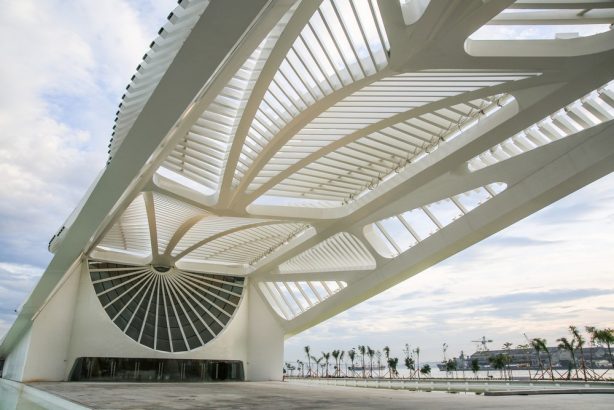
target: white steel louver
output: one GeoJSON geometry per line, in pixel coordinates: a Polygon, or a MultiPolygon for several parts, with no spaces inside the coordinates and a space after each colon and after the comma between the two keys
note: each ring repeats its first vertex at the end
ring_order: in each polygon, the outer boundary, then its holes
{"type": "Polygon", "coordinates": [[[216,337],[229,323],[240,302],[244,287],[244,278],[240,277],[188,272],[166,267],[124,265],[101,261],[89,260],[89,271],[93,286],[100,303],[109,317],[120,330],[137,342],[151,349],[168,352],[177,352],[193,350],[204,345],[216,337]]]}
{"type": "Polygon", "coordinates": [[[145,54],[123,96],[119,108],[113,129],[113,136],[109,145],[109,162],[115,154],[164,74],[205,9],[209,3],[209,0],[183,0],[169,15],[166,24],[159,30],[157,38],[151,43],[149,51],[145,54]]]}
{"type": "Polygon", "coordinates": [[[210,216],[201,220],[192,227],[184,235],[175,247],[173,251],[173,257],[180,259],[194,250],[202,246],[206,243],[223,235],[241,230],[247,227],[266,224],[275,223],[267,219],[210,216]]]}
{"type": "MultiPolygon", "coordinates": [[[[420,115],[373,132],[363,137],[357,138],[350,137],[336,143],[336,149],[320,149],[321,155],[315,154],[313,160],[303,166],[294,167],[296,171],[270,189],[265,195],[287,197],[335,200],[341,203],[346,202],[372,188],[393,172],[398,172],[406,166],[423,158],[443,143],[448,142],[477,124],[478,118],[489,115],[514,99],[509,96],[494,96],[488,98],[470,101],[420,115]]],[[[281,176],[275,176],[273,180],[278,181],[281,176]]]]}
{"type": "Polygon", "coordinates": [[[268,281],[259,283],[259,287],[263,294],[277,314],[286,320],[290,320],[303,313],[347,287],[347,283],[339,281],[290,281],[268,281]]]}
{"type": "MultiPolygon", "coordinates": [[[[319,115],[297,132],[278,142],[283,144],[249,184],[246,192],[252,200],[271,188],[274,182],[280,182],[280,174],[285,175],[300,167],[310,166],[317,169],[306,172],[318,174],[318,166],[313,163],[317,160],[331,162],[319,157],[328,153],[332,155],[344,149],[346,145],[367,134],[373,139],[382,138],[390,128],[403,128],[405,122],[418,122],[413,128],[418,128],[418,142],[413,141],[411,130],[402,134],[397,138],[410,147],[398,147],[396,157],[388,152],[367,152],[373,166],[360,166],[367,172],[349,172],[351,180],[343,182],[352,184],[355,178],[361,179],[359,186],[368,185],[373,178],[386,173],[382,168],[395,168],[400,160],[405,161],[410,157],[416,156],[416,149],[422,150],[444,135],[452,126],[463,122],[463,117],[476,116],[488,106],[499,100],[506,101],[500,96],[471,100],[431,113],[425,113],[418,118],[412,113],[415,109],[442,100],[481,89],[521,80],[537,75],[533,73],[490,72],[463,70],[450,71],[435,70],[401,74],[376,81],[351,94],[319,115]],[[423,129],[426,135],[421,135],[423,129]],[[419,126],[426,123],[426,127],[419,126]]],[[[335,194],[343,200],[360,189],[355,187],[332,192],[330,186],[322,192],[297,188],[298,194],[282,185],[265,194],[276,196],[298,196],[315,199],[335,194]]],[[[378,146],[387,145],[385,138],[378,146]]],[[[293,181],[300,186],[301,182],[293,181]]],[[[320,171],[326,174],[328,170],[320,171]]]]}
{"type": "Polygon", "coordinates": [[[283,263],[279,267],[280,273],[296,273],[337,271],[344,270],[370,270],[375,268],[376,264],[375,260],[363,243],[353,235],[345,232],[341,232],[323,241],[312,248],[298,255],[283,263]]]}
{"type": "Polygon", "coordinates": [[[488,150],[468,161],[468,166],[471,171],[476,171],[489,166],[532,150],[614,119],[614,81],[609,83],[570,104],[488,150]]]}
{"type": "Polygon", "coordinates": [[[254,85],[263,67],[279,37],[300,2],[293,5],[256,49],[252,53],[226,86],[204,111],[166,159],[162,166],[201,185],[204,192],[209,193],[215,192],[219,186],[220,179],[223,174],[229,150],[242,115],[254,85]]]}
{"type": "Polygon", "coordinates": [[[205,244],[185,256],[186,260],[196,259],[216,263],[243,265],[252,264],[267,255],[280,246],[285,242],[307,229],[308,225],[297,223],[277,223],[249,228],[223,236],[205,244]]]}
{"type": "Polygon", "coordinates": [[[458,219],[460,219],[465,215],[505,190],[507,186],[503,183],[493,183],[432,203],[377,221],[364,227],[365,236],[381,256],[388,258],[394,258],[458,219]]]}
{"type": "Polygon", "coordinates": [[[380,21],[378,5],[372,0],[349,1],[345,0],[324,0],[300,33],[280,65],[269,86],[255,115],[241,152],[234,178],[233,186],[238,185],[256,158],[275,137],[277,133],[287,125],[302,112],[326,96],[355,82],[375,74],[388,64],[388,51],[389,47],[385,31],[380,21]]]}
{"type": "MultiPolygon", "coordinates": [[[[184,203],[178,200],[167,196],[153,193],[150,197],[154,199],[147,202],[154,212],[155,218],[154,222],[155,226],[158,254],[168,254],[171,250],[167,248],[174,245],[171,241],[178,229],[187,223],[195,223],[208,215],[206,212],[196,207],[184,203]]],[[[149,198],[149,193],[145,195],[149,198]]]]}
{"type": "Polygon", "coordinates": [[[121,250],[131,254],[142,256],[151,256],[150,234],[145,202],[143,194],[139,194],[112,226],[100,242],[97,247],[104,250],[121,250]]]}

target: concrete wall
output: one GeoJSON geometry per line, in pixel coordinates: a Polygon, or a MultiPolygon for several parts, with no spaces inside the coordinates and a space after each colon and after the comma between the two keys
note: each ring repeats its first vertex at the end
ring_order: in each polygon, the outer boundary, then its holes
{"type": "Polygon", "coordinates": [[[13,350],[8,354],[5,360],[2,377],[6,379],[17,381],[21,381],[27,358],[31,337],[31,327],[24,334],[20,340],[15,346],[13,350]]]}
{"type": "Polygon", "coordinates": [[[34,321],[31,328],[7,359],[5,365],[5,377],[19,381],[56,381],[67,380],[75,360],[80,357],[114,357],[239,360],[243,361],[247,380],[280,380],[282,376],[284,333],[276,317],[254,287],[246,279],[246,290],[230,324],[213,340],[204,346],[189,352],[172,353],[156,351],[140,344],[128,337],[111,321],[98,300],[85,262],[79,262],[67,275],[63,283],[49,300],[34,321]]]}
{"type": "Polygon", "coordinates": [[[25,382],[55,380],[62,380],[68,360],[67,356],[72,328],[81,269],[80,263],[76,263],[66,275],[60,283],[40,312],[35,318],[32,325],[30,346],[22,380],[25,382]]]}
{"type": "Polygon", "coordinates": [[[251,381],[262,380],[281,380],[283,373],[284,331],[279,322],[275,314],[258,292],[254,283],[249,286],[249,292],[250,296],[249,300],[248,349],[248,360],[245,364],[246,372],[246,379],[251,381]]]}
{"type": "MultiPolygon", "coordinates": [[[[151,358],[199,359],[242,360],[245,365],[247,361],[248,329],[248,310],[250,295],[249,279],[246,283],[246,290],[230,324],[216,338],[200,348],[187,352],[172,353],[156,351],[140,344],[125,335],[111,320],[102,307],[95,293],[87,268],[85,263],[82,268],[72,333],[68,356],[68,363],[63,378],[67,379],[74,361],[80,357],[128,357],[151,358]]],[[[279,366],[281,369],[281,358],[279,366]]]]}

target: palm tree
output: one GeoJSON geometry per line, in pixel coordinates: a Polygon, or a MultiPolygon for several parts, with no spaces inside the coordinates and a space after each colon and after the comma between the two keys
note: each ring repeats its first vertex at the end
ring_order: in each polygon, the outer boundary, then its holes
{"type": "Polygon", "coordinates": [[[477,372],[480,370],[479,361],[477,358],[475,358],[471,360],[471,369],[474,374],[477,380],[477,372]]]}
{"type": "Polygon", "coordinates": [[[605,344],[607,348],[609,354],[611,366],[614,367],[614,359],[612,355],[611,345],[614,344],[614,329],[605,328],[603,329],[596,329],[594,338],[597,342],[605,344]]]}
{"type": "Polygon", "coordinates": [[[329,377],[329,365],[330,353],[328,352],[322,352],[322,356],[325,361],[326,369],[326,377],[329,377]]]}
{"type": "Polygon", "coordinates": [[[512,380],[512,372],[510,364],[511,364],[512,360],[511,353],[510,355],[512,343],[510,342],[505,342],[503,345],[503,350],[507,351],[506,356],[506,360],[507,364],[506,365],[508,376],[509,379],[512,380]]]}
{"type": "Polygon", "coordinates": [[[389,370],[389,376],[391,379],[394,373],[396,375],[397,372],[396,369],[398,365],[398,358],[388,358],[387,362],[389,370]]]}
{"type": "Polygon", "coordinates": [[[335,360],[335,373],[333,377],[337,377],[337,374],[339,370],[339,360],[340,350],[333,350],[332,353],[332,355],[335,360]]]}
{"type": "Polygon", "coordinates": [[[377,376],[378,378],[381,377],[381,362],[382,352],[378,350],[375,353],[375,355],[377,359],[377,365],[378,373],[377,371],[378,376],[377,376]]]}
{"type": "Polygon", "coordinates": [[[431,368],[429,364],[426,364],[421,368],[420,373],[425,375],[430,375],[431,373],[431,368]]]}
{"type": "Polygon", "coordinates": [[[551,377],[551,378],[554,382],[554,377],[552,365],[552,359],[551,354],[547,347],[547,343],[546,339],[540,338],[535,338],[533,339],[532,339],[531,343],[537,346],[539,346],[538,353],[539,354],[539,350],[543,351],[545,351],[547,355],[548,359],[549,366],[549,370],[551,377]]]}
{"type": "Polygon", "coordinates": [[[363,378],[366,378],[365,360],[366,348],[364,345],[359,345],[358,348],[358,350],[361,356],[363,378]]]}
{"type": "Polygon", "coordinates": [[[529,343],[525,344],[519,344],[515,347],[520,350],[523,350],[525,354],[525,358],[527,366],[527,369],[529,373],[529,379],[533,378],[532,377],[530,369],[531,365],[531,361],[530,352],[531,347],[529,343]]]}
{"type": "Polygon", "coordinates": [[[352,374],[354,378],[355,375],[355,370],[354,363],[356,352],[354,348],[353,348],[348,351],[348,357],[350,358],[351,364],[352,374]]]}
{"type": "Polygon", "coordinates": [[[370,376],[372,379],[373,375],[373,360],[375,353],[375,351],[368,346],[367,347],[367,354],[369,358],[370,362],[370,376]]]}
{"type": "MultiPolygon", "coordinates": [[[[569,351],[571,355],[572,361],[569,365],[569,367],[568,380],[571,376],[571,372],[572,366],[573,363],[573,369],[576,369],[576,363],[574,351],[575,349],[575,340],[573,339],[572,338],[571,343],[566,337],[562,337],[556,340],[559,342],[558,348],[562,350],[567,350],[569,351]]],[[[577,376],[577,371],[576,374],[577,376]]]]}
{"type": "Polygon", "coordinates": [[[447,377],[449,373],[453,373],[452,374],[457,370],[457,363],[455,359],[451,358],[452,359],[448,359],[445,363],[446,375],[447,377]]]}
{"type": "Polygon", "coordinates": [[[502,378],[503,374],[503,369],[505,368],[506,364],[506,359],[504,355],[502,354],[497,354],[497,355],[489,357],[489,361],[492,365],[494,369],[499,370],[501,378],[502,378]]]}
{"type": "Polygon", "coordinates": [[[321,360],[322,362],[323,357],[317,358],[317,359],[313,356],[310,358],[315,362],[316,366],[316,377],[320,376],[319,375],[319,367],[321,360]]]}
{"type": "MultiPolygon", "coordinates": [[[[419,356],[420,354],[420,348],[418,347],[416,347],[415,352],[416,352],[417,360],[417,368],[420,368],[419,356]]],[[[420,373],[423,373],[422,370],[424,370],[424,366],[419,373],[418,374],[418,379],[420,379],[420,373]]],[[[426,365],[425,366],[428,366],[428,373],[424,373],[425,374],[430,374],[430,366],[426,365]]]]}
{"type": "Polygon", "coordinates": [[[585,329],[587,333],[588,333],[590,338],[589,342],[590,346],[589,355],[589,372],[591,372],[591,370],[594,366],[593,353],[594,348],[596,344],[596,338],[595,340],[596,335],[595,333],[597,329],[593,326],[585,326],[585,329]]]}
{"type": "Polygon", "coordinates": [[[587,380],[586,367],[583,350],[583,347],[585,343],[585,340],[580,333],[576,326],[569,326],[570,331],[577,343],[577,348],[579,348],[581,357],[580,356],[580,361],[583,372],[585,382],[587,380]]]}
{"type": "MultiPolygon", "coordinates": [[[[385,357],[387,366],[390,358],[390,348],[387,346],[386,345],[383,349],[383,350],[385,357]]],[[[388,365],[388,371],[390,371],[390,367],[388,365]]]]}
{"type": "Polygon", "coordinates": [[[543,364],[542,362],[540,353],[542,349],[542,345],[539,343],[537,339],[532,339],[530,342],[531,346],[535,349],[537,358],[538,360],[539,368],[543,373],[543,364]]]}
{"type": "Polygon", "coordinates": [[[410,378],[413,377],[415,369],[415,363],[413,357],[411,357],[407,356],[405,359],[405,365],[410,372],[410,378]]]}
{"type": "Polygon", "coordinates": [[[304,348],[305,353],[308,359],[308,370],[307,375],[310,376],[311,376],[311,361],[310,350],[310,346],[306,345],[304,348]]]}
{"type": "Polygon", "coordinates": [[[297,367],[300,369],[301,373],[301,377],[304,377],[304,363],[302,361],[298,360],[297,361],[297,367]]]}
{"type": "MultiPolygon", "coordinates": [[[[344,359],[345,351],[341,350],[340,352],[339,359],[339,363],[340,363],[345,360],[344,359]]],[[[338,376],[341,377],[341,368],[339,368],[338,371],[338,376]]],[[[347,371],[347,367],[346,365],[346,369],[347,371]]]]}

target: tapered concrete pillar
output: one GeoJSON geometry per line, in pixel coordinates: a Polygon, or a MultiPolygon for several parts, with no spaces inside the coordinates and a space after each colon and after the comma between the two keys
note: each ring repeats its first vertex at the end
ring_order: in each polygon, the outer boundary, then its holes
{"type": "Polygon", "coordinates": [[[262,298],[255,285],[252,282],[249,287],[248,300],[248,310],[249,314],[248,318],[247,363],[245,363],[246,375],[246,380],[252,381],[267,380],[281,380],[283,375],[284,330],[274,312],[262,298]]]}

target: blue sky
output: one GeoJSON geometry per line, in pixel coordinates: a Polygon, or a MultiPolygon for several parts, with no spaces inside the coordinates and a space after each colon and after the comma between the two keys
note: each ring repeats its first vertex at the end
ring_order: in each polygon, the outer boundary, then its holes
{"type": "MultiPolygon", "coordinates": [[[[4,60],[0,67],[0,173],[0,335],[4,334],[15,317],[14,310],[22,303],[52,256],[46,250],[48,241],[80,199],[90,183],[104,165],[115,111],[125,86],[151,40],[176,2],[170,0],[132,1],[107,0],[103,2],[19,1],[0,0],[0,38],[7,39],[0,46],[4,60]]],[[[367,344],[379,349],[388,344],[398,356],[405,343],[421,347],[424,359],[439,360],[441,343],[448,342],[451,352],[474,350],[472,341],[484,335],[495,340],[495,347],[506,341],[522,343],[524,331],[531,337],[543,336],[552,342],[565,333],[568,324],[614,326],[614,285],[611,259],[614,238],[614,175],[610,175],[407,281],[287,341],[286,358],[292,361],[302,357],[302,346],[309,344],[315,352],[367,344]]]]}

